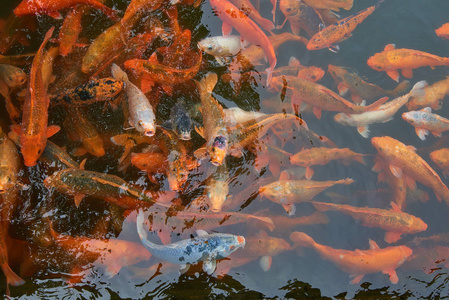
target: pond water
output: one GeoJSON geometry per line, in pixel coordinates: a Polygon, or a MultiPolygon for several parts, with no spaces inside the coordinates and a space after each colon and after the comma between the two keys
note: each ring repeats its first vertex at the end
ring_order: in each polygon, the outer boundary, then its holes
{"type": "MultiPolygon", "coordinates": [[[[429,226],[426,231],[405,235],[391,246],[384,241],[385,229],[369,227],[341,212],[324,212],[317,224],[281,225],[270,231],[261,221],[219,226],[207,231],[243,235],[247,240],[246,248],[238,250],[228,258],[218,262],[218,270],[209,276],[197,264],[184,274],[180,274],[179,268],[154,257],[121,267],[118,273],[110,273],[108,268],[115,265],[107,253],[94,257],[85,257],[86,249],[77,252],[64,246],[49,234],[49,228],[67,236],[126,241],[141,245],[135,222],[136,210],[130,211],[87,194],[78,209],[74,204],[73,197],[45,188],[43,180],[64,166],[60,163],[39,162],[35,167],[20,166],[18,200],[8,232],[8,246],[11,268],[25,280],[24,286],[10,286],[10,297],[20,299],[137,299],[146,298],[181,299],[225,298],[356,299],[449,299],[448,248],[449,210],[447,203],[438,201],[433,190],[419,183],[417,188],[428,194],[429,200],[423,203],[408,193],[405,212],[420,218],[429,226]],[[440,247],[446,251],[428,261],[417,259],[408,261],[396,269],[399,281],[392,285],[388,275],[380,272],[368,274],[357,284],[351,284],[349,275],[311,248],[295,247],[289,237],[292,231],[304,232],[318,243],[337,249],[368,250],[370,238],[382,248],[403,245],[410,247],[415,253],[430,253],[440,247]],[[257,246],[258,240],[267,240],[266,235],[276,238],[278,248],[282,239],[292,247],[273,256],[270,270],[263,271],[260,265],[264,250],[257,246]],[[225,265],[234,265],[227,273],[223,271],[225,265]],[[424,238],[435,236],[432,241],[424,238]]],[[[314,197],[314,201],[329,202],[354,206],[389,209],[393,193],[387,184],[378,182],[378,174],[372,171],[376,150],[371,143],[371,137],[390,136],[417,149],[417,153],[433,167],[446,185],[449,181],[428,156],[432,150],[448,147],[446,133],[440,138],[429,135],[425,141],[419,139],[412,126],[399,116],[407,110],[404,105],[390,122],[370,125],[370,138],[363,138],[354,127],[342,126],[334,121],[335,112],[323,111],[320,120],[309,109],[299,113],[311,132],[299,129],[292,123],[277,128],[280,138],[270,130],[259,141],[259,145],[274,146],[293,154],[305,148],[330,145],[322,141],[325,136],[339,147],[365,154],[366,166],[355,162],[347,165],[337,161],[314,167],[313,180],[319,181],[352,178],[355,182],[349,185],[336,185],[314,197]]],[[[276,50],[277,67],[287,66],[291,57],[297,58],[302,65],[321,67],[326,73],[318,83],[336,92],[338,87],[327,70],[329,64],[353,68],[367,81],[388,90],[394,89],[398,84],[384,73],[373,70],[365,63],[369,57],[383,50],[387,44],[395,44],[397,48],[415,49],[449,58],[449,40],[437,37],[435,29],[448,22],[449,0],[386,0],[354,30],[351,37],[340,43],[338,54],[325,49],[309,52],[302,42],[286,42],[276,50]]],[[[268,165],[258,172],[255,167],[257,155],[244,148],[242,157],[227,156],[229,194],[223,210],[273,218],[283,217],[295,220],[317,213],[311,203],[297,203],[295,215],[290,217],[282,206],[258,194],[259,187],[278,180],[280,171],[290,170],[296,180],[303,179],[305,169],[291,164],[288,160],[270,156],[268,165]]],[[[97,102],[84,111],[104,141],[105,155],[98,157],[88,154],[71,157],[79,163],[87,157],[85,169],[115,175],[140,188],[157,192],[170,190],[165,175],[157,176],[156,183],[151,182],[146,173],[132,166],[121,172],[118,162],[125,148],[111,143],[111,137],[136,131],[126,129],[123,107],[114,110],[97,102]]],[[[256,72],[253,80],[243,83],[238,94],[234,85],[219,78],[230,71],[216,62],[213,56],[203,54],[201,68],[194,78],[199,81],[210,72],[217,73],[219,79],[212,95],[226,108],[237,107],[245,110],[267,113],[293,113],[288,96],[271,91],[256,72]]],[[[214,14],[207,0],[196,8],[189,5],[178,5],[180,27],[192,31],[191,53],[195,53],[199,41],[209,36],[221,35],[221,20],[214,14]]],[[[81,47],[65,58],[60,57],[55,60],[54,72],[57,80],[49,86],[49,93],[56,93],[86,82],[89,76],[72,77],[79,68],[86,47],[81,47]]],[[[156,113],[158,123],[168,120],[174,103],[184,101],[191,112],[197,112],[200,98],[193,81],[174,86],[173,96],[161,91],[156,113]]],[[[178,210],[204,194],[208,177],[216,169],[207,159],[190,171],[187,181],[174,197],[178,210]]],[[[47,30],[54,25],[58,31],[63,21],[39,15],[24,32],[30,46],[16,44],[4,54],[11,55],[36,52],[47,30]]],[[[88,43],[114,23],[98,11],[92,10],[84,19],[80,43],[88,43]]],[[[70,152],[81,144],[69,138],[64,120],[67,108],[52,107],[49,112],[49,123],[60,125],[63,130],[48,140],[70,152]]],[[[445,79],[449,72],[447,65],[433,68],[425,67],[414,70],[411,85],[423,79],[430,84],[445,79]]],[[[182,141],[190,158],[205,141],[193,131],[191,141],[182,141]]],[[[355,14],[377,2],[355,0],[352,9],[337,12],[343,18],[355,14]]],[[[163,225],[161,231],[171,233],[172,242],[195,235],[194,229],[180,235],[176,229],[163,225]]],[[[1,1],[1,18],[6,19],[19,1],[1,1]]],[[[259,2],[259,11],[264,18],[272,19],[270,0],[259,2]]],[[[3,107],[0,111],[2,130],[8,132],[12,123],[3,107]]],[[[146,59],[165,42],[161,38],[149,46],[143,55],[146,59]]],[[[129,1],[105,1],[107,6],[124,11],[129,1]]],[[[160,9],[153,14],[162,21],[165,29],[170,32],[170,22],[160,9]]],[[[252,70],[262,73],[269,64],[262,60],[252,70]]],[[[443,101],[443,107],[435,113],[449,118],[449,108],[443,101]]],[[[279,7],[276,12],[276,26],[285,20],[279,7]]],[[[148,234],[150,241],[161,244],[156,231],[148,234]]],[[[291,31],[288,22],[283,28],[272,30],[276,34],[291,31]]],[[[5,278],[1,274],[0,293],[6,294],[5,278]]],[[[142,152],[148,143],[133,148],[132,152],[142,152]]],[[[157,215],[166,213],[153,206],[150,210],[157,215]]],[[[99,77],[111,76],[109,66],[99,77]]],[[[138,253],[135,246],[123,254],[138,253]]],[[[31,59],[23,68],[29,74],[31,59]]]]}

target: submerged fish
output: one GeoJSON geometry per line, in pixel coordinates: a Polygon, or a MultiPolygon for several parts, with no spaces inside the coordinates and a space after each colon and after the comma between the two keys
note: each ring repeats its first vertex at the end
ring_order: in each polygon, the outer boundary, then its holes
{"type": "Polygon", "coordinates": [[[425,136],[431,132],[434,136],[441,137],[442,132],[449,130],[449,120],[440,116],[436,114],[431,113],[431,107],[427,107],[419,111],[412,111],[406,112],[402,114],[402,118],[413,126],[415,127],[416,133],[421,140],[426,140],[425,136]]]}
{"type": "Polygon", "coordinates": [[[444,148],[442,149],[436,150],[430,153],[430,157],[432,161],[438,165],[443,171],[443,173],[445,176],[449,175],[449,150],[448,148],[444,148]]]}
{"type": "Polygon", "coordinates": [[[444,99],[449,93],[449,77],[444,79],[436,82],[424,88],[424,94],[415,96],[410,99],[406,105],[409,110],[414,110],[426,107],[430,107],[435,110],[438,110],[442,108],[442,104],[444,99]]]}
{"type": "Polygon", "coordinates": [[[203,51],[210,55],[213,55],[217,61],[220,65],[224,65],[230,61],[230,57],[235,55],[239,53],[243,48],[247,46],[239,35],[229,35],[227,36],[215,36],[206,38],[202,40],[198,43],[198,47],[203,51]]]}
{"type": "Polygon", "coordinates": [[[449,39],[449,23],[445,23],[440,27],[435,30],[436,35],[443,38],[448,39],[449,39]]]}
{"type": "Polygon", "coordinates": [[[191,264],[195,264],[202,261],[203,263],[203,270],[210,275],[216,270],[216,260],[225,258],[240,247],[244,247],[246,239],[242,236],[238,236],[230,234],[214,233],[216,234],[209,234],[203,230],[197,230],[198,236],[192,239],[186,239],[167,245],[158,245],[147,240],[147,231],[143,228],[144,218],[143,210],[139,210],[137,218],[137,231],[141,240],[144,245],[152,255],[170,263],[181,265],[182,270],[187,271],[191,264]]]}
{"type": "Polygon", "coordinates": [[[301,29],[305,30],[309,36],[313,36],[319,31],[320,25],[322,22],[320,16],[315,9],[306,4],[302,1],[290,0],[279,0],[279,7],[281,11],[289,22],[292,31],[295,35],[299,35],[301,29]]]}
{"type": "Polygon", "coordinates": [[[170,114],[170,126],[172,130],[176,133],[181,140],[191,140],[191,134],[193,123],[189,113],[186,108],[184,102],[178,101],[172,108],[170,114]]]}

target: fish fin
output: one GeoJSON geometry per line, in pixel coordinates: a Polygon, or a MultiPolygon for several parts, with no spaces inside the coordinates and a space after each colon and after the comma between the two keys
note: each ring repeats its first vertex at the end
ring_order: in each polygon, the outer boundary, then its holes
{"type": "Polygon", "coordinates": [[[351,94],[351,98],[353,102],[357,104],[361,104],[363,100],[360,96],[355,94],[351,94]]]}
{"type": "Polygon", "coordinates": [[[74,196],[74,200],[76,207],[80,207],[79,206],[85,195],[86,194],[77,194],[74,196]]]}
{"type": "Polygon", "coordinates": [[[340,49],[339,45],[335,44],[332,45],[328,47],[329,51],[336,53],[338,53],[340,49]]]}
{"type": "MultiPolygon", "coordinates": [[[[383,97],[381,98],[368,106],[367,105],[365,109],[368,111],[373,111],[377,109],[389,99],[388,97],[383,97]]],[[[362,102],[363,104],[363,101],[362,102]]]]}
{"type": "Polygon", "coordinates": [[[87,150],[83,147],[82,146],[80,147],[74,148],[70,153],[75,156],[82,156],[86,154],[87,152],[87,150]]]}
{"type": "Polygon", "coordinates": [[[85,159],[83,159],[79,166],[80,169],[83,170],[85,169],[85,166],[87,159],[86,157],[85,159]]]}
{"type": "Polygon", "coordinates": [[[292,56],[291,58],[290,56],[289,62],[289,66],[295,67],[294,66],[300,67],[299,66],[301,65],[299,60],[296,58],[292,56]]]}
{"type": "Polygon", "coordinates": [[[351,277],[354,277],[353,280],[350,281],[351,284],[358,284],[364,276],[363,274],[361,275],[351,275],[351,277]]]}
{"type": "Polygon", "coordinates": [[[223,22],[222,27],[222,32],[223,36],[229,36],[231,34],[232,30],[232,26],[229,24],[225,22],[223,22]]]}
{"type": "Polygon", "coordinates": [[[331,210],[333,205],[329,203],[319,202],[312,202],[313,207],[319,211],[327,211],[331,210]]]}
{"type": "Polygon", "coordinates": [[[13,124],[15,125],[11,125],[10,127],[13,132],[19,135],[21,134],[21,125],[17,124],[13,124]]]}
{"type": "Polygon", "coordinates": [[[426,107],[420,110],[424,112],[431,113],[432,112],[432,108],[430,107],[426,107]]]}
{"type": "Polygon", "coordinates": [[[267,272],[271,267],[272,261],[272,257],[270,256],[262,256],[260,260],[260,266],[264,272],[267,272]]]}
{"type": "Polygon", "coordinates": [[[197,235],[202,237],[210,235],[204,230],[199,229],[197,230],[196,231],[197,235]]]}
{"type": "Polygon", "coordinates": [[[61,128],[60,126],[56,125],[51,125],[47,127],[47,136],[48,138],[52,136],[58,132],[61,128]]]}
{"type": "Polygon", "coordinates": [[[57,11],[47,11],[46,14],[51,17],[58,20],[62,20],[63,18],[61,14],[62,13],[60,13],[57,11]]]}
{"type": "Polygon", "coordinates": [[[113,277],[120,271],[121,267],[121,265],[116,261],[112,263],[110,263],[108,264],[105,269],[105,274],[108,278],[112,278],[113,277]]]}
{"type": "Polygon", "coordinates": [[[398,277],[396,272],[393,268],[392,270],[383,270],[382,273],[387,274],[388,274],[390,279],[391,283],[396,284],[398,283],[398,277]]]}
{"type": "Polygon", "coordinates": [[[182,264],[180,267],[180,273],[182,274],[186,273],[189,269],[190,268],[190,264],[182,264]]]}
{"type": "Polygon", "coordinates": [[[15,273],[9,266],[7,262],[6,262],[1,265],[1,268],[5,276],[7,281],[7,285],[10,285],[8,284],[15,286],[22,285],[26,282],[23,279],[16,274],[15,273]]]}
{"type": "Polygon", "coordinates": [[[395,49],[395,44],[389,44],[385,46],[384,51],[390,51],[395,49]]]}
{"type": "Polygon", "coordinates": [[[281,172],[279,179],[280,181],[285,180],[289,180],[290,178],[288,172],[285,170],[281,172]]]}
{"type": "Polygon", "coordinates": [[[195,130],[203,139],[204,137],[204,129],[203,127],[195,126],[195,130]]]}
{"type": "Polygon", "coordinates": [[[399,82],[399,74],[397,70],[388,70],[390,71],[386,71],[387,75],[391,78],[397,82],[399,82]]]}
{"type": "Polygon", "coordinates": [[[359,126],[358,125],[357,130],[362,137],[367,138],[369,137],[370,131],[368,128],[368,125],[364,125],[366,126],[359,126]]]}
{"type": "Polygon", "coordinates": [[[215,60],[217,61],[220,66],[224,66],[230,63],[231,62],[231,58],[229,57],[225,57],[215,56],[215,60]]]}
{"type": "Polygon", "coordinates": [[[430,132],[436,137],[441,137],[442,136],[442,132],[430,132]]]}
{"type": "Polygon", "coordinates": [[[326,28],[325,24],[321,23],[318,25],[319,32],[320,31],[326,28]]]}
{"type": "Polygon", "coordinates": [[[394,176],[398,177],[396,178],[401,178],[403,174],[402,169],[398,167],[391,164],[389,166],[390,170],[394,176]]]}
{"type": "Polygon", "coordinates": [[[203,263],[203,270],[209,275],[210,275],[215,271],[216,267],[216,260],[204,260],[203,263]]]}
{"type": "Polygon", "coordinates": [[[316,119],[320,119],[321,117],[321,108],[320,108],[317,106],[313,106],[313,111],[314,115],[318,118],[316,119]]]}
{"type": "Polygon", "coordinates": [[[166,245],[171,243],[171,237],[169,232],[164,230],[159,230],[157,233],[157,234],[160,239],[162,243],[162,244],[166,245]]]}
{"type": "Polygon", "coordinates": [[[305,176],[307,180],[310,180],[312,177],[314,173],[313,169],[310,166],[306,167],[306,169],[305,176]]]}
{"type": "Polygon", "coordinates": [[[382,171],[381,164],[377,161],[375,161],[375,163],[371,170],[374,172],[378,173],[382,171]]]}
{"type": "Polygon", "coordinates": [[[412,69],[402,69],[401,73],[404,77],[408,78],[412,78],[413,77],[413,73],[412,69]]]}
{"type": "Polygon", "coordinates": [[[393,211],[396,212],[402,212],[399,206],[394,202],[390,202],[390,204],[392,208],[393,211]]]}
{"type": "Polygon", "coordinates": [[[417,188],[416,183],[416,181],[412,178],[409,176],[405,176],[405,180],[406,186],[410,188],[413,191],[417,188]]]}
{"type": "Polygon", "coordinates": [[[374,241],[370,239],[369,240],[370,250],[380,249],[377,243],[374,241]]]}
{"type": "Polygon", "coordinates": [[[426,140],[426,135],[430,134],[429,133],[429,131],[423,128],[416,127],[415,130],[416,133],[418,137],[422,140],[426,140]]]}
{"type": "Polygon", "coordinates": [[[398,241],[401,237],[401,233],[397,232],[387,232],[386,231],[384,240],[388,243],[394,243],[398,241]]]}
{"type": "Polygon", "coordinates": [[[346,95],[346,94],[349,90],[348,86],[342,82],[340,82],[337,86],[338,92],[339,90],[339,95],[343,96],[346,95]]]}

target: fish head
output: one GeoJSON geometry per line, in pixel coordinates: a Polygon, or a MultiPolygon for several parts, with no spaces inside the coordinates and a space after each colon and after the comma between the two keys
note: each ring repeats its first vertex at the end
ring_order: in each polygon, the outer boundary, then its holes
{"type": "Polygon", "coordinates": [[[38,159],[44,151],[46,144],[47,138],[42,134],[37,135],[27,136],[26,138],[22,138],[22,135],[20,140],[21,146],[21,152],[23,156],[24,160],[24,164],[29,167],[36,165],[38,159]]]}
{"type": "Polygon", "coordinates": [[[403,259],[398,262],[398,266],[402,264],[404,262],[409,258],[412,256],[413,252],[414,251],[410,248],[402,245],[403,246],[398,246],[403,256],[403,259]]]}
{"type": "Polygon", "coordinates": [[[279,3],[279,8],[286,18],[291,18],[297,15],[299,10],[299,6],[301,1],[293,0],[280,0],[279,3]]]}
{"type": "Polygon", "coordinates": [[[410,111],[408,112],[404,112],[402,115],[403,120],[415,126],[422,124],[425,118],[425,115],[420,111],[410,111]]]}
{"type": "Polygon", "coordinates": [[[325,45],[325,41],[323,39],[320,34],[320,32],[319,32],[312,37],[310,39],[306,46],[307,49],[310,50],[317,50],[323,48],[322,44],[323,45],[325,45]]]}
{"type": "Polygon", "coordinates": [[[44,185],[47,189],[54,188],[58,187],[62,181],[61,182],[61,177],[62,171],[58,171],[56,172],[44,179],[43,183],[44,185]]]}
{"type": "Polygon", "coordinates": [[[270,90],[281,91],[282,91],[286,88],[287,84],[287,82],[284,76],[273,76],[269,87],[270,90]]]}
{"type": "Polygon", "coordinates": [[[190,140],[191,138],[191,134],[192,124],[191,120],[189,116],[183,114],[178,117],[175,122],[174,130],[177,134],[180,139],[183,140],[190,140]]]}
{"type": "Polygon", "coordinates": [[[217,56],[219,56],[221,51],[221,48],[216,38],[212,37],[208,37],[210,38],[206,38],[198,42],[198,48],[210,55],[217,56]]]}
{"type": "Polygon", "coordinates": [[[23,85],[27,80],[27,76],[23,70],[16,68],[14,71],[9,74],[4,78],[5,82],[10,88],[14,88],[23,85]]]}
{"type": "Polygon", "coordinates": [[[86,149],[87,152],[97,157],[101,157],[101,156],[105,155],[105,151],[102,139],[98,136],[96,137],[90,138],[83,141],[83,145],[86,149]]]}
{"type": "Polygon", "coordinates": [[[140,132],[146,136],[150,137],[154,135],[156,131],[156,127],[154,122],[154,118],[153,120],[144,120],[140,119],[135,126],[136,130],[139,132],[140,132]]]}
{"type": "Polygon", "coordinates": [[[226,182],[214,180],[211,181],[208,187],[208,192],[207,192],[210,204],[210,210],[214,212],[220,212],[229,192],[229,186],[226,182]]]}
{"type": "Polygon", "coordinates": [[[387,57],[382,51],[381,53],[377,53],[370,57],[367,61],[368,66],[375,70],[380,71],[384,71],[388,70],[389,62],[387,57]]]}
{"type": "Polygon", "coordinates": [[[220,239],[221,243],[220,244],[217,248],[217,259],[224,258],[228,256],[239,248],[245,246],[246,242],[245,238],[243,236],[239,236],[230,234],[222,234],[222,236],[220,239]]]}
{"type": "Polygon", "coordinates": [[[217,136],[219,137],[216,137],[211,146],[209,152],[211,163],[216,166],[218,166],[222,164],[227,154],[228,150],[228,141],[226,137],[222,136],[217,136]]]}
{"type": "Polygon", "coordinates": [[[445,149],[439,149],[441,150],[437,150],[430,153],[430,157],[432,161],[442,168],[449,166],[449,151],[448,151],[445,149]]]}
{"type": "Polygon", "coordinates": [[[281,198],[283,195],[282,191],[284,191],[283,187],[278,181],[266,185],[259,188],[259,194],[264,197],[268,198],[270,201],[277,202],[276,199],[281,198]]]}
{"type": "Polygon", "coordinates": [[[0,175],[1,173],[0,180],[0,194],[4,193],[14,186],[16,184],[13,179],[12,174],[9,173],[9,168],[4,167],[0,167],[0,175]]]}
{"type": "Polygon", "coordinates": [[[324,76],[325,72],[323,69],[316,67],[311,66],[303,69],[298,72],[298,77],[314,82],[318,81],[319,80],[324,76]]]}
{"type": "Polygon", "coordinates": [[[347,71],[343,68],[342,67],[329,64],[328,67],[328,71],[332,77],[333,77],[336,82],[338,79],[343,77],[347,71]]]}
{"type": "Polygon", "coordinates": [[[400,145],[397,140],[387,136],[382,136],[384,137],[373,137],[371,140],[372,144],[376,149],[381,156],[388,161],[390,161],[394,160],[397,155],[395,152],[400,148],[400,145]]]}

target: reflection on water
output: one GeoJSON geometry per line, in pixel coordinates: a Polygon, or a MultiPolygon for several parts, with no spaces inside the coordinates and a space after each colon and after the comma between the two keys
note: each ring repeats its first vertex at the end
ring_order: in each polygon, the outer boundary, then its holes
{"type": "MultiPolygon", "coordinates": [[[[189,169],[188,179],[177,192],[169,191],[165,153],[174,150],[156,138],[143,138],[128,128],[126,108],[113,109],[98,102],[83,111],[85,117],[96,129],[104,144],[106,155],[99,157],[89,154],[75,155],[83,145],[66,130],[66,107],[51,107],[49,121],[64,128],[49,140],[71,156],[64,158],[60,152],[44,152],[45,161],[28,168],[22,167],[19,176],[20,187],[14,197],[18,200],[8,230],[9,264],[26,282],[23,286],[10,287],[11,296],[18,299],[125,299],[148,298],[180,299],[184,298],[301,299],[441,299],[449,297],[448,254],[448,205],[437,201],[433,190],[419,183],[416,190],[407,189],[406,212],[422,219],[428,226],[427,231],[405,235],[392,245],[384,242],[385,230],[366,224],[338,211],[318,212],[312,204],[294,200],[296,211],[292,217],[285,198],[275,202],[262,195],[260,188],[280,179],[302,180],[311,172],[304,166],[291,165],[289,157],[305,148],[331,147],[346,148],[364,155],[365,164],[351,162],[331,161],[324,165],[313,165],[313,180],[320,181],[352,178],[356,182],[346,185],[336,185],[317,194],[312,200],[362,207],[389,209],[392,198],[397,196],[390,186],[391,182],[379,183],[377,173],[372,171],[376,149],[352,127],[340,125],[334,121],[335,112],[323,111],[320,120],[310,107],[303,106],[299,115],[310,131],[290,120],[274,125],[254,146],[238,155],[226,157],[227,175],[219,179],[230,187],[221,212],[205,221],[200,214],[207,208],[208,187],[215,169],[207,159],[189,169]],[[202,225],[209,231],[244,235],[247,245],[217,263],[217,271],[210,277],[203,271],[201,263],[180,274],[179,266],[169,264],[149,255],[142,245],[136,231],[134,198],[118,207],[108,196],[94,197],[87,192],[79,207],[75,207],[73,197],[45,187],[44,180],[57,171],[66,168],[68,159],[78,166],[86,157],[86,170],[118,176],[138,189],[152,192],[162,200],[174,200],[170,209],[153,206],[147,209],[154,215],[149,240],[161,245],[161,239],[175,241],[197,235],[193,230],[202,225]],[[365,275],[358,284],[350,284],[351,277],[314,249],[294,245],[289,235],[296,231],[304,232],[318,243],[337,249],[368,251],[370,238],[382,248],[404,245],[414,250],[410,259],[396,269],[400,281],[392,285],[389,275],[378,272],[365,275]],[[160,162],[153,156],[151,162],[162,171],[150,175],[130,164],[134,153],[148,153],[153,151],[164,158],[160,162]],[[128,134],[125,140],[117,140],[122,134],[128,134]],[[185,219],[188,212],[193,220],[185,219]]],[[[435,35],[434,30],[448,21],[449,2],[445,0],[417,1],[387,0],[354,30],[351,37],[341,42],[338,54],[327,50],[307,51],[303,43],[292,40],[280,45],[277,51],[277,67],[288,67],[292,57],[297,58],[302,66],[316,66],[327,72],[317,83],[337,92],[338,86],[327,71],[330,64],[354,69],[360,78],[392,91],[397,84],[383,72],[374,71],[365,63],[369,57],[383,50],[386,44],[394,43],[399,48],[417,49],[445,57],[449,56],[449,41],[435,35]]],[[[264,59],[248,67],[245,80],[235,77],[229,82],[229,68],[217,63],[212,55],[203,54],[201,67],[194,79],[199,81],[210,72],[216,73],[219,79],[212,94],[224,108],[238,107],[245,110],[266,113],[294,113],[285,85],[277,91],[267,88],[264,59]]],[[[157,105],[155,111],[159,124],[169,120],[174,104],[183,102],[195,127],[201,127],[200,98],[194,82],[190,80],[173,88],[156,86],[148,95],[157,105]]],[[[417,153],[437,171],[444,184],[449,183],[429,157],[431,151],[449,146],[446,139],[429,136],[422,142],[416,135],[412,127],[398,115],[407,110],[403,106],[390,122],[370,125],[370,137],[387,135],[417,148],[417,153]]],[[[190,29],[192,33],[191,50],[183,59],[189,67],[198,51],[196,45],[204,37],[221,35],[221,23],[206,0],[197,9],[190,5],[178,5],[180,29],[190,29]]],[[[80,62],[87,49],[80,46],[66,58],[56,57],[55,82],[48,87],[52,94],[86,82],[89,75],[79,74],[80,62]]],[[[45,16],[31,17],[23,30],[29,46],[17,42],[6,54],[21,54],[35,52],[50,26],[60,27],[62,21],[45,16]]],[[[115,23],[94,9],[83,20],[84,29],[79,44],[87,44],[115,23]]],[[[167,31],[141,53],[148,59],[155,50],[172,43],[172,23],[163,10],[156,10],[153,22],[167,31]]],[[[421,79],[431,84],[443,80],[449,73],[447,67],[413,69],[410,87],[421,79]]],[[[192,132],[192,141],[181,141],[189,158],[193,158],[193,152],[204,145],[204,139],[192,132]]],[[[355,0],[352,9],[336,12],[343,18],[356,13],[375,3],[355,0]]],[[[258,4],[261,15],[271,20],[272,7],[269,1],[251,1],[258,4]]],[[[7,18],[19,1],[0,2],[2,18],[7,18]]],[[[0,126],[7,133],[12,123],[6,110],[0,109],[0,126]]],[[[106,1],[107,6],[124,11],[129,1],[106,1]]],[[[276,26],[285,20],[279,8],[276,13],[276,26]]],[[[446,98],[438,114],[447,118],[446,98]]],[[[1,274],[0,293],[6,294],[5,278],[1,274]]],[[[149,19],[144,19],[136,31],[149,27],[149,19]]],[[[288,24],[282,29],[275,29],[273,33],[291,32],[288,24]]],[[[29,75],[31,59],[22,67],[29,75]]],[[[110,76],[109,67],[99,77],[110,76]]],[[[125,201],[122,188],[117,197],[125,201]]]]}

